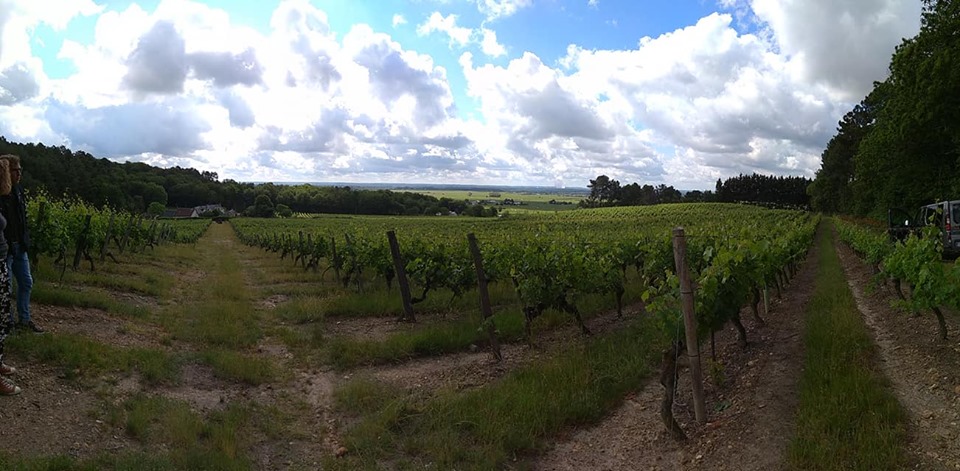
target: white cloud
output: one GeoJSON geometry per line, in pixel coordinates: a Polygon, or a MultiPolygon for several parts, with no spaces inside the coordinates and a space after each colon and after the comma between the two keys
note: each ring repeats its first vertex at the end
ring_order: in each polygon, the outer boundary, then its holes
{"type": "Polygon", "coordinates": [[[481,101],[484,118],[503,138],[496,144],[545,169],[552,169],[569,182],[569,174],[592,175],[604,171],[628,181],[665,181],[697,187],[723,176],[751,171],[812,175],[822,148],[833,132],[834,122],[845,110],[830,100],[827,89],[792,75],[787,57],[771,53],[766,42],[755,36],[738,34],[731,26],[731,17],[715,14],[701,19],[698,24],[654,38],[643,38],[635,50],[593,51],[572,46],[556,70],[529,53],[503,67],[488,65],[474,67],[469,53],[461,58],[471,95],[481,101]]]}
{"type": "Polygon", "coordinates": [[[433,12],[425,22],[417,27],[417,34],[423,36],[428,35],[434,32],[441,32],[446,34],[450,38],[451,46],[455,43],[462,47],[468,43],[473,31],[469,28],[457,26],[457,16],[453,14],[448,15],[445,17],[438,12],[433,12]]]}
{"type": "Polygon", "coordinates": [[[897,0],[853,0],[842,2],[830,0],[751,0],[750,5],[757,18],[768,27],[781,52],[796,61],[799,73],[803,74],[805,80],[824,83],[842,99],[860,101],[872,88],[872,81],[884,80],[893,50],[904,37],[912,37],[918,32],[922,2],[897,0]]]}
{"type": "Polygon", "coordinates": [[[435,32],[442,32],[450,38],[450,47],[457,46],[462,48],[472,43],[479,44],[481,51],[486,55],[492,57],[499,57],[506,54],[506,48],[498,42],[496,31],[481,26],[479,29],[475,30],[457,25],[457,16],[452,14],[445,17],[438,12],[433,12],[425,22],[417,27],[418,35],[425,36],[435,32]]]}
{"type": "Polygon", "coordinates": [[[511,16],[521,9],[531,6],[534,0],[476,0],[480,12],[486,15],[488,19],[492,20],[498,18],[511,16]]]}
{"type": "Polygon", "coordinates": [[[407,21],[403,15],[401,14],[394,14],[392,20],[392,24],[394,28],[407,23],[407,21]]]}
{"type": "Polygon", "coordinates": [[[599,0],[588,0],[588,6],[595,8],[597,8],[599,5],[599,0]]]}
{"type": "Polygon", "coordinates": [[[484,54],[493,57],[498,57],[506,54],[506,50],[504,46],[497,41],[497,36],[496,31],[485,28],[481,28],[482,39],[481,42],[481,48],[484,54]]]}

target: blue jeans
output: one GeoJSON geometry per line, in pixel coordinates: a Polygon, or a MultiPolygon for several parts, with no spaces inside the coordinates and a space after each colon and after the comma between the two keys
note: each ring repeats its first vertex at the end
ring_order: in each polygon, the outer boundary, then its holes
{"type": "MultiPolygon", "coordinates": [[[[19,315],[19,321],[23,323],[30,322],[31,318],[30,307],[30,299],[33,283],[28,256],[27,252],[22,250],[19,243],[11,243],[6,261],[9,275],[10,289],[12,293],[13,281],[16,279],[17,290],[16,291],[17,311],[19,315]]],[[[11,308],[10,315],[11,322],[17,322],[11,308]]]]}

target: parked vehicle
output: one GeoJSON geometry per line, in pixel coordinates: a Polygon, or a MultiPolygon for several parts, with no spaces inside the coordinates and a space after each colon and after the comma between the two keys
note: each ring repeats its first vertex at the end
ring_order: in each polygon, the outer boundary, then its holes
{"type": "Polygon", "coordinates": [[[929,225],[937,226],[942,236],[945,258],[957,258],[960,254],[960,200],[938,202],[920,207],[918,211],[913,214],[901,208],[893,208],[888,210],[888,233],[893,240],[903,240],[911,233],[916,232],[919,228],[929,225]]]}

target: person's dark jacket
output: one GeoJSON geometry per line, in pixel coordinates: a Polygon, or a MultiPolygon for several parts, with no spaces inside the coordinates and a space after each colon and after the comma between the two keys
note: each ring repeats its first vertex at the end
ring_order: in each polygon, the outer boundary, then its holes
{"type": "Polygon", "coordinates": [[[3,232],[8,244],[19,243],[22,251],[27,252],[30,246],[30,238],[29,229],[27,225],[27,217],[26,198],[22,186],[16,185],[10,195],[0,196],[0,209],[8,222],[3,232]]]}

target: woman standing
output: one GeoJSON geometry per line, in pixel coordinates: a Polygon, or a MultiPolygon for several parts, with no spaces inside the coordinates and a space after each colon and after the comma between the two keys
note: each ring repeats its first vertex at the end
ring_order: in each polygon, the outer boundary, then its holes
{"type": "MultiPolygon", "coordinates": [[[[11,304],[11,298],[9,274],[6,263],[0,263],[0,395],[15,395],[21,393],[21,388],[14,383],[10,377],[16,373],[16,369],[3,363],[4,346],[5,340],[13,326],[10,314],[11,304]]],[[[0,196],[11,194],[12,186],[9,171],[9,161],[0,158],[0,196]]],[[[0,212],[0,258],[5,260],[8,250],[8,244],[3,235],[3,230],[6,226],[7,221],[0,212]]]]}

